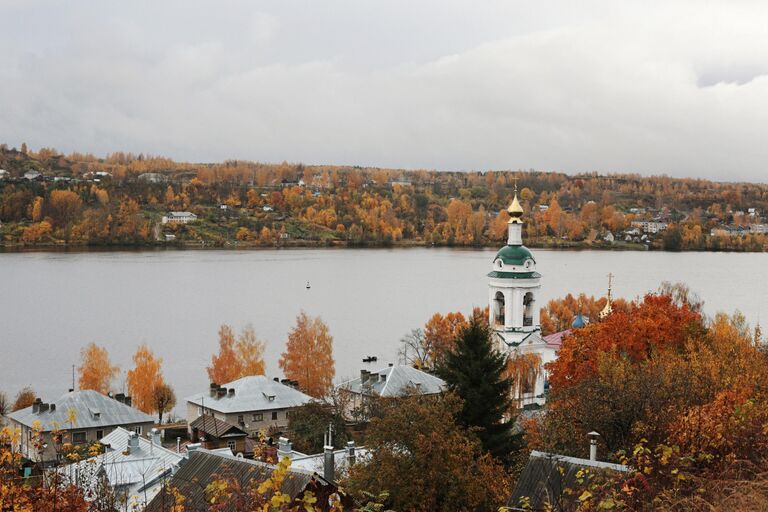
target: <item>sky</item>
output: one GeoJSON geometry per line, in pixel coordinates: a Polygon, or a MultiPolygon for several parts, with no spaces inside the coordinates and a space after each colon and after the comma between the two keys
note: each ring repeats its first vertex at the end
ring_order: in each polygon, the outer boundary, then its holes
{"type": "Polygon", "coordinates": [[[732,181],[768,181],[768,3],[745,1],[592,1],[320,0],[238,1],[233,0],[93,1],[0,0],[0,143],[104,154],[114,151],[141,152],[194,162],[213,162],[228,159],[451,170],[528,169],[575,172],[631,172],[732,181]]]}

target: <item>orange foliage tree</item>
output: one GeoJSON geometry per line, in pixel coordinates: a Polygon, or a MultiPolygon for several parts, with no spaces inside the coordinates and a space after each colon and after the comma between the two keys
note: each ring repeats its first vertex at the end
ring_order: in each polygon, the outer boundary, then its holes
{"type": "Polygon", "coordinates": [[[132,402],[135,407],[147,413],[151,413],[157,411],[155,400],[156,390],[165,383],[162,376],[161,369],[162,359],[156,357],[146,344],[141,344],[133,356],[134,368],[128,371],[126,381],[128,390],[132,397],[132,402]]]}
{"type": "Polygon", "coordinates": [[[16,396],[13,404],[10,411],[16,411],[31,406],[34,402],[36,398],[35,392],[29,387],[25,387],[19,391],[16,396]]]}
{"type": "Polygon", "coordinates": [[[444,316],[439,313],[435,313],[425,325],[424,330],[424,336],[431,352],[427,355],[430,366],[437,366],[443,361],[445,354],[453,348],[456,339],[461,330],[467,326],[468,322],[462,313],[458,312],[451,312],[444,316]]]}
{"type": "Polygon", "coordinates": [[[311,396],[318,397],[327,396],[332,387],[332,381],[335,374],[335,363],[333,357],[333,339],[330,334],[327,326],[320,317],[310,317],[303,311],[297,316],[296,325],[289,333],[285,352],[280,356],[279,365],[289,379],[298,381],[300,389],[311,396]]]}
{"type": "Polygon", "coordinates": [[[262,375],[266,372],[263,358],[264,348],[264,343],[257,339],[254,329],[251,325],[246,326],[237,338],[230,325],[222,324],[219,330],[219,353],[212,356],[211,365],[207,368],[209,379],[213,382],[221,384],[227,383],[245,376],[254,375],[262,375]]]}
{"type": "Polygon", "coordinates": [[[601,322],[589,324],[585,327],[574,331],[566,337],[555,361],[549,364],[550,382],[553,387],[572,385],[580,380],[596,373],[598,360],[595,356],[600,353],[607,353],[616,358],[625,358],[636,362],[650,357],[653,352],[681,348],[689,336],[703,328],[700,314],[691,311],[686,304],[679,306],[675,304],[670,296],[649,294],[640,302],[632,303],[627,311],[616,311],[601,322]]]}
{"type": "Polygon", "coordinates": [[[110,391],[111,382],[119,373],[119,367],[112,366],[106,349],[98,346],[94,343],[91,343],[81,350],[81,365],[78,369],[79,375],[79,385],[80,389],[86,389],[98,391],[99,393],[106,394],[110,391]]]}

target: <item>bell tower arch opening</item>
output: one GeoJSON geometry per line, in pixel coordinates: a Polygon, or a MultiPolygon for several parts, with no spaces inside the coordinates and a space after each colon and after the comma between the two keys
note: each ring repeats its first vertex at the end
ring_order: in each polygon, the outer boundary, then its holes
{"type": "Polygon", "coordinates": [[[493,303],[494,321],[494,326],[501,327],[505,326],[505,298],[503,292],[497,291],[495,294],[493,303]]]}
{"type": "Polygon", "coordinates": [[[533,292],[530,291],[524,294],[523,301],[523,326],[534,326],[534,310],[535,300],[533,292]]]}

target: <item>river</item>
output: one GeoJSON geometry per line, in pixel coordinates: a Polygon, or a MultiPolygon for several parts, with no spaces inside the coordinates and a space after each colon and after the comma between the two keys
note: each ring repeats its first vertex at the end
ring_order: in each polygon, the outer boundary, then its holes
{"type": "MultiPolygon", "coordinates": [[[[266,345],[267,376],[279,376],[278,362],[288,332],[300,310],[323,317],[334,338],[337,382],[358,374],[363,356],[376,355],[379,361],[371,369],[395,361],[400,338],[411,329],[422,325],[435,312],[470,311],[473,306],[484,306],[487,299],[486,279],[495,251],[432,248],[388,249],[193,250],[134,252],[29,253],[0,253],[0,389],[12,397],[22,386],[30,385],[46,399],[54,400],[71,386],[72,365],[78,362],[80,348],[91,341],[106,347],[114,363],[127,370],[137,345],[145,341],[163,360],[163,374],[176,390],[178,399],[207,389],[206,366],[217,347],[217,329],[222,322],[238,330],[250,322],[266,345]]],[[[768,319],[768,259],[764,254],[571,251],[533,250],[542,278],[541,304],[567,293],[605,294],[608,272],[614,273],[614,296],[632,298],[656,289],[663,280],[685,282],[705,299],[705,313],[742,311],[750,323],[768,319]]],[[[124,383],[124,372],[114,385],[120,391],[124,383]]]]}

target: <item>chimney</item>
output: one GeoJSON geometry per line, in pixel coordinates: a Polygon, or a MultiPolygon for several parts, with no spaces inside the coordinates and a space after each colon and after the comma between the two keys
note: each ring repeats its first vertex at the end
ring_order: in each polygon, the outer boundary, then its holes
{"type": "Polygon", "coordinates": [[[587,434],[590,441],[590,445],[589,458],[590,461],[597,461],[597,442],[600,434],[594,431],[587,434]]]}
{"type": "Polygon", "coordinates": [[[229,388],[228,391],[228,395],[229,397],[233,397],[235,394],[235,389],[233,388],[229,388]]]}
{"type": "Polygon", "coordinates": [[[347,466],[350,467],[355,464],[356,460],[355,445],[355,441],[348,441],[346,445],[347,466]]]}
{"type": "Polygon", "coordinates": [[[161,435],[160,430],[156,428],[152,428],[150,433],[151,439],[152,444],[156,446],[161,446],[161,435]]]}
{"type": "Polygon", "coordinates": [[[217,398],[221,398],[227,395],[227,389],[223,387],[219,387],[217,390],[217,398]]]}
{"type": "Polygon", "coordinates": [[[387,375],[384,373],[383,373],[379,375],[379,378],[381,382],[386,382],[387,378],[387,375]]]}
{"type": "Polygon", "coordinates": [[[292,453],[292,444],[287,437],[280,437],[278,441],[278,452],[277,450],[278,460],[288,456],[292,453]]]}
{"type": "Polygon", "coordinates": [[[327,482],[332,483],[335,481],[335,459],[330,428],[329,426],[329,432],[325,435],[324,452],[323,477],[327,482]]]}
{"type": "Polygon", "coordinates": [[[280,379],[278,377],[274,377],[273,380],[275,382],[280,382],[280,379]]]}
{"type": "Polygon", "coordinates": [[[210,397],[215,398],[217,394],[218,385],[217,384],[212,382],[213,383],[210,383],[209,391],[210,397]]]}
{"type": "Polygon", "coordinates": [[[51,403],[49,407],[50,412],[55,412],[56,408],[56,405],[53,403],[51,403]]]}
{"type": "Polygon", "coordinates": [[[388,367],[393,367],[394,366],[393,363],[388,363],[388,367]]]}
{"type": "Polygon", "coordinates": [[[129,454],[133,453],[139,449],[139,435],[135,432],[129,432],[128,443],[127,449],[129,454]]]}
{"type": "Polygon", "coordinates": [[[124,403],[125,398],[125,394],[121,393],[117,393],[114,397],[115,400],[121,403],[124,403]]]}
{"type": "Polygon", "coordinates": [[[39,406],[39,412],[42,413],[48,411],[49,407],[49,404],[45,403],[41,403],[39,406]]]}
{"type": "Polygon", "coordinates": [[[33,411],[33,413],[39,413],[40,411],[40,406],[42,402],[41,397],[40,399],[39,397],[35,399],[32,405],[33,411]]]}
{"type": "Polygon", "coordinates": [[[366,385],[370,376],[370,372],[367,370],[361,370],[360,373],[361,385],[366,385]]]}
{"type": "Polygon", "coordinates": [[[132,404],[132,400],[130,396],[125,396],[124,399],[123,403],[128,406],[130,407],[132,404]]]}

